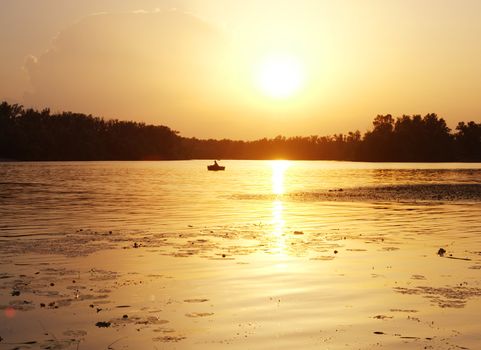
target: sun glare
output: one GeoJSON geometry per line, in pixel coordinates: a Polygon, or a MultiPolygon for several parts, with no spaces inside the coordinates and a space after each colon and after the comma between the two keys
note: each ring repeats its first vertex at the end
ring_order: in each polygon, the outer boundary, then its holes
{"type": "Polygon", "coordinates": [[[272,190],[273,194],[277,195],[281,195],[285,192],[284,183],[284,175],[286,170],[289,166],[289,162],[285,160],[274,160],[276,161],[272,161],[272,190]]]}
{"type": "Polygon", "coordinates": [[[275,55],[264,58],[260,63],[256,74],[257,84],[262,93],[272,98],[279,99],[287,98],[293,95],[301,88],[304,78],[301,62],[296,57],[289,55],[275,55]]]}

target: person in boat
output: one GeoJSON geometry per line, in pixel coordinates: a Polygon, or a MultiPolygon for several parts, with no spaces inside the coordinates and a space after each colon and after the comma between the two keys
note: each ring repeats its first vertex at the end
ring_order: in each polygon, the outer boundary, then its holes
{"type": "Polygon", "coordinates": [[[217,167],[219,166],[216,160],[214,160],[214,166],[217,167]]]}

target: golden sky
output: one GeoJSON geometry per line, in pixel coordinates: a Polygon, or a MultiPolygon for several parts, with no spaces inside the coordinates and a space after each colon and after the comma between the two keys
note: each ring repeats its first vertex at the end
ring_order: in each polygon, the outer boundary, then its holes
{"type": "Polygon", "coordinates": [[[446,119],[452,128],[461,120],[481,120],[481,0],[452,1],[444,0],[343,0],[335,1],[313,0],[55,0],[0,0],[0,99],[40,108],[48,106],[54,111],[71,110],[112,118],[129,119],[170,126],[185,136],[252,139],[261,137],[325,134],[369,129],[374,115],[388,113],[396,115],[435,112],[446,119]]]}

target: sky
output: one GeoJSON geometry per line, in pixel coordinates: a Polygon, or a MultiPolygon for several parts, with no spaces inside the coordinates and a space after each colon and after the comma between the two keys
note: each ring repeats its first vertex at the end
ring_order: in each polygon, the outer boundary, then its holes
{"type": "Polygon", "coordinates": [[[70,110],[104,117],[167,125],[186,137],[252,139],[279,135],[292,136],[324,135],[359,130],[363,132],[369,129],[375,115],[391,113],[396,116],[436,112],[453,129],[459,121],[481,121],[481,1],[475,0],[337,0],[85,0],[0,0],[0,100],[56,111],[70,110]]]}

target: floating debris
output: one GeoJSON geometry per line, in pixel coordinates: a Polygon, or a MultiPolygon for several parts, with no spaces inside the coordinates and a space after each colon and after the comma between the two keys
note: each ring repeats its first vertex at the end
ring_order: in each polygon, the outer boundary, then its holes
{"type": "Polygon", "coordinates": [[[110,327],[111,323],[112,322],[108,322],[100,321],[101,322],[97,322],[95,325],[100,328],[106,328],[110,327]]]}
{"type": "Polygon", "coordinates": [[[210,299],[185,299],[184,302],[189,303],[199,303],[206,302],[210,299]]]}
{"type": "Polygon", "coordinates": [[[214,315],[214,313],[203,312],[200,312],[196,313],[191,313],[185,314],[186,317],[195,318],[202,317],[206,317],[214,315]]]}
{"type": "Polygon", "coordinates": [[[415,274],[411,276],[411,279],[416,280],[426,280],[426,277],[422,275],[416,274],[415,274]]]}
{"type": "Polygon", "coordinates": [[[160,342],[178,342],[187,338],[183,336],[164,336],[162,337],[157,337],[152,339],[153,341],[160,342]]]}
{"type": "Polygon", "coordinates": [[[445,258],[456,260],[459,260],[470,261],[473,259],[467,258],[455,257],[451,255],[445,258]]]}
{"type": "Polygon", "coordinates": [[[386,319],[390,319],[394,318],[391,316],[381,315],[377,315],[372,317],[375,319],[379,319],[383,320],[386,319]]]}
{"type": "Polygon", "coordinates": [[[390,309],[391,312],[395,312],[412,313],[416,313],[420,311],[413,309],[390,309]]]}
{"type": "Polygon", "coordinates": [[[63,332],[63,335],[71,337],[83,337],[87,335],[87,332],[83,330],[68,330],[63,332]]]}
{"type": "Polygon", "coordinates": [[[473,287],[467,287],[460,285],[462,286],[442,287],[419,286],[414,288],[396,287],[393,289],[398,293],[410,295],[420,295],[442,308],[463,308],[466,304],[468,299],[481,296],[481,288],[473,287]]]}

